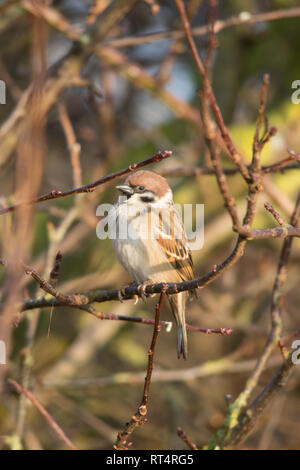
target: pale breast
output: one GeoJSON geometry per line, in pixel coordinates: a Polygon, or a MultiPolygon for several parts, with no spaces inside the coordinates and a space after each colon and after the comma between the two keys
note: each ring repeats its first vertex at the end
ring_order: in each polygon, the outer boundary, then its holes
{"type": "Polygon", "coordinates": [[[179,282],[181,279],[176,271],[169,262],[161,246],[157,240],[147,235],[147,215],[146,213],[129,220],[122,210],[118,213],[117,226],[121,226],[126,222],[128,226],[127,236],[122,238],[117,238],[113,241],[113,245],[117,258],[127,272],[128,272],[132,279],[140,283],[150,279],[156,282],[179,282]],[[126,220],[122,219],[126,216],[126,220]]]}
{"type": "Polygon", "coordinates": [[[139,283],[141,283],[149,279],[149,266],[150,262],[149,257],[150,254],[148,249],[146,237],[144,233],[143,216],[132,217],[128,217],[128,212],[126,206],[119,207],[116,223],[116,239],[113,240],[113,247],[119,262],[129,274],[131,278],[139,283]]]}

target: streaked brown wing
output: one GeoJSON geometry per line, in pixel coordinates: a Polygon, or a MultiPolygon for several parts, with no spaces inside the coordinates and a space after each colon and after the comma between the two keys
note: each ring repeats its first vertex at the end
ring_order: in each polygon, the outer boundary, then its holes
{"type": "Polygon", "coordinates": [[[160,212],[159,217],[159,229],[157,241],[163,249],[166,256],[169,262],[178,272],[183,281],[194,279],[193,264],[190,250],[188,249],[183,227],[182,223],[176,213],[172,212],[170,217],[165,218],[163,212],[160,212]]]}

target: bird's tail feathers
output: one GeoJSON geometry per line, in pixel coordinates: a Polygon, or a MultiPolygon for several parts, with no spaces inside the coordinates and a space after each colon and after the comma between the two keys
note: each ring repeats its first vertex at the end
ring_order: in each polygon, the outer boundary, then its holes
{"type": "Polygon", "coordinates": [[[168,296],[170,304],[177,326],[177,353],[179,360],[182,355],[184,359],[187,359],[187,337],[185,317],[185,304],[187,295],[185,291],[181,293],[168,296]]]}

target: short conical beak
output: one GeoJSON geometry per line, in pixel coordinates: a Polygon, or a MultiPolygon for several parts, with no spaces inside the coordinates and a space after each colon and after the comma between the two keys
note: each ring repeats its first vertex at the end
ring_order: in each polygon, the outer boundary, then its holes
{"type": "Polygon", "coordinates": [[[133,194],[134,190],[129,186],[125,184],[121,185],[116,186],[116,188],[124,194],[128,196],[131,196],[133,194]]]}

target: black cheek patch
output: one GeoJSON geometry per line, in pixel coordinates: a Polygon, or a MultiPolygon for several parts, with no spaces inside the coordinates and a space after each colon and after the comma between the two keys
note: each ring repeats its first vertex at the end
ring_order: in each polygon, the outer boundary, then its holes
{"type": "Polygon", "coordinates": [[[142,202],[149,203],[154,202],[155,198],[150,196],[141,196],[141,198],[140,198],[142,202]]]}

